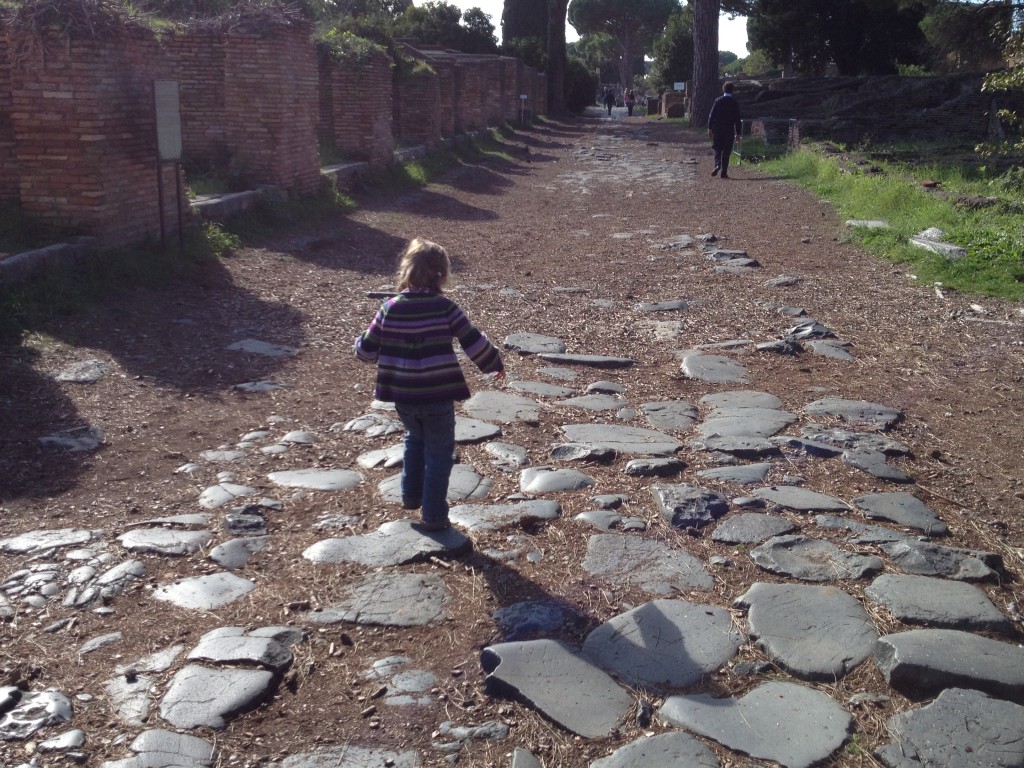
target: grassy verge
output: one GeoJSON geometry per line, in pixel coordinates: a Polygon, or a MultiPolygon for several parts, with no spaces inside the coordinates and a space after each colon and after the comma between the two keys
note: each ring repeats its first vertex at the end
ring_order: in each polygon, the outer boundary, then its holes
{"type": "Polygon", "coordinates": [[[889,226],[883,229],[851,228],[849,237],[875,256],[905,265],[923,282],[937,282],[960,291],[1019,300],[1024,298],[1024,197],[1019,173],[1012,171],[996,176],[982,167],[969,169],[962,164],[952,165],[940,162],[905,164],[876,159],[863,165],[844,163],[842,156],[826,155],[810,147],[759,164],[760,171],[791,180],[831,202],[844,220],[884,220],[889,226]],[[934,226],[946,232],[944,240],[966,248],[968,256],[954,261],[909,244],[908,238],[934,226]],[[921,184],[925,180],[937,181],[937,186],[926,188],[921,184]]]}

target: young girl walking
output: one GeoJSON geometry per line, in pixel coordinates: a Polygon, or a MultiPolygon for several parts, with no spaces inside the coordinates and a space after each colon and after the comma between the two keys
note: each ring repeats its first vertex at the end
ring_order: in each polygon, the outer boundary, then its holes
{"type": "Polygon", "coordinates": [[[446,496],[454,458],[455,401],[469,398],[470,392],[452,345],[456,338],[468,357],[483,371],[504,379],[504,365],[499,351],[469,320],[457,304],[442,294],[452,266],[446,249],[419,236],[409,243],[401,258],[396,278],[398,294],[384,303],[365,332],[355,340],[355,353],[360,360],[377,363],[375,398],[393,403],[406,430],[401,490],[404,509],[422,509],[422,522],[413,525],[424,531],[442,531],[450,527],[446,496]]]}

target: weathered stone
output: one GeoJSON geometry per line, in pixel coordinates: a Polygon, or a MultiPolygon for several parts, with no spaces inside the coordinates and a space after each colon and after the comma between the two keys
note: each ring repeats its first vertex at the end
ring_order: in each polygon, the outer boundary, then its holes
{"type": "Polygon", "coordinates": [[[652,430],[622,425],[588,424],[576,424],[574,425],[563,425],[561,429],[567,440],[574,443],[581,443],[606,448],[625,455],[647,455],[651,456],[670,455],[681,449],[682,444],[668,435],[652,430]]]}
{"type": "Polygon", "coordinates": [[[782,408],[783,402],[777,397],[769,393],[752,390],[734,390],[724,392],[707,394],[700,398],[699,404],[713,410],[756,408],[775,410],[782,408]]]}
{"type": "Polygon", "coordinates": [[[790,768],[810,768],[825,761],[839,750],[846,740],[853,723],[852,716],[828,695],[804,686],[785,682],[769,682],[758,687],[739,699],[714,697],[708,694],[669,697],[659,711],[661,718],[721,744],[730,749],[757,759],[771,760],[790,768]]]}
{"type": "Polygon", "coordinates": [[[227,482],[223,482],[204,490],[199,499],[199,505],[206,509],[216,509],[257,493],[257,489],[252,487],[227,482]]]}
{"type": "Polygon", "coordinates": [[[298,350],[294,348],[281,345],[277,345],[255,339],[249,338],[229,345],[227,349],[231,351],[238,351],[251,354],[273,358],[284,358],[294,356],[298,354],[298,350]]]}
{"type": "Polygon", "coordinates": [[[862,511],[868,519],[880,520],[918,529],[930,536],[946,536],[949,532],[948,527],[921,501],[909,493],[882,493],[878,494],[870,494],[853,499],[852,505],[862,511]]]}
{"type": "Polygon", "coordinates": [[[209,768],[214,765],[216,754],[215,746],[206,741],[194,736],[158,729],[142,731],[128,747],[136,754],[132,757],[121,760],[104,762],[99,768],[209,768]]]}
{"type": "Polygon", "coordinates": [[[532,601],[512,604],[494,611],[492,617],[504,630],[504,640],[509,641],[525,639],[528,635],[537,633],[548,634],[555,632],[563,626],[567,617],[565,608],[555,601],[532,601]]]}
{"type": "Polygon", "coordinates": [[[537,356],[548,362],[564,365],[578,365],[606,369],[614,369],[631,367],[638,361],[628,358],[624,358],[598,355],[542,353],[537,356]]]}
{"type": "Polygon", "coordinates": [[[348,562],[374,567],[396,566],[420,561],[443,554],[457,555],[468,551],[472,545],[468,537],[454,529],[428,534],[418,531],[408,519],[384,522],[377,531],[362,535],[322,540],[308,547],[303,553],[304,558],[318,564],[330,564],[348,562]]]}
{"type": "Polygon", "coordinates": [[[481,655],[481,664],[486,673],[485,688],[490,695],[517,698],[569,731],[588,738],[600,738],[608,735],[611,730],[623,722],[633,705],[633,698],[608,675],[560,642],[544,639],[523,642],[501,643],[484,648],[481,655]]]}
{"type": "Polygon", "coordinates": [[[491,442],[484,446],[485,451],[495,459],[493,463],[501,467],[505,467],[513,469],[525,466],[529,464],[529,456],[526,448],[508,443],[498,442],[491,442]]]}
{"type": "Polygon", "coordinates": [[[1000,642],[971,633],[945,629],[917,629],[881,637],[876,647],[876,661],[887,682],[907,697],[918,700],[934,696],[947,688],[966,688],[983,691],[999,698],[1024,704],[1024,649],[1019,645],[1000,642]]]}
{"type": "Polygon", "coordinates": [[[232,570],[240,568],[247,564],[252,555],[266,550],[271,541],[271,536],[249,536],[230,540],[213,548],[210,552],[210,559],[228,570],[232,570]]]}
{"type": "Polygon", "coordinates": [[[94,451],[103,445],[104,439],[103,431],[98,427],[90,425],[86,425],[78,427],[60,431],[38,439],[39,445],[44,448],[62,450],[72,453],[82,453],[94,451]]]}
{"type": "Polygon", "coordinates": [[[489,422],[510,423],[514,422],[537,423],[542,409],[537,401],[531,398],[498,391],[483,391],[476,393],[463,404],[463,409],[469,416],[489,422]]]}
{"type": "Polygon", "coordinates": [[[734,602],[735,606],[748,610],[748,622],[751,636],[771,660],[798,678],[814,681],[833,681],[844,676],[871,656],[878,636],[871,621],[858,600],[837,588],[826,586],[772,584],[757,582],[734,602]]]}
{"type": "Polygon", "coordinates": [[[842,455],[842,461],[849,466],[867,473],[878,479],[894,483],[914,483],[913,477],[897,467],[887,463],[885,454],[879,451],[855,450],[851,451],[844,451],[842,455]]]}
{"type": "Polygon", "coordinates": [[[697,354],[691,354],[684,356],[681,366],[682,373],[689,378],[712,383],[728,384],[733,383],[744,384],[749,381],[747,370],[743,365],[729,358],[717,355],[697,354]]]}
{"type": "Polygon", "coordinates": [[[618,585],[634,586],[655,595],[669,595],[694,589],[709,589],[713,583],[712,577],[698,559],[683,550],[673,548],[664,542],[614,534],[599,534],[590,537],[582,567],[590,574],[602,577],[618,585]]]}
{"type": "Polygon", "coordinates": [[[768,438],[778,433],[796,421],[796,416],[788,411],[752,407],[734,408],[721,407],[715,409],[705,421],[698,426],[697,431],[705,437],[733,437],[744,436],[768,438]]]}
{"type": "Polygon", "coordinates": [[[198,610],[211,610],[231,602],[237,599],[255,588],[255,583],[230,573],[224,572],[195,577],[189,577],[173,583],[160,586],[152,594],[155,599],[170,602],[180,607],[198,610]]]}
{"type": "Polygon", "coordinates": [[[515,333],[506,337],[504,341],[504,348],[525,355],[548,353],[560,354],[566,352],[566,344],[560,338],[532,333],[515,333]]]}
{"type": "Polygon", "coordinates": [[[800,512],[820,512],[847,511],[850,507],[841,500],[831,496],[796,486],[772,486],[755,489],[753,495],[784,508],[800,512]]]}
{"type": "Polygon", "coordinates": [[[124,548],[132,552],[174,556],[182,556],[198,552],[212,540],[212,535],[207,531],[189,531],[171,530],[164,528],[138,528],[120,535],[116,538],[124,548]]]}
{"type": "Polygon", "coordinates": [[[0,711],[0,740],[24,740],[43,728],[71,721],[73,715],[71,701],[57,690],[47,690],[35,692],[22,692],[12,686],[0,688],[0,701],[4,706],[0,711]]]}
{"type": "Polygon", "coordinates": [[[674,458],[648,458],[646,459],[634,459],[627,462],[624,471],[627,476],[634,477],[669,477],[679,474],[686,466],[681,460],[674,458]]]}
{"type": "Polygon", "coordinates": [[[473,443],[492,439],[501,435],[501,427],[478,419],[467,418],[457,415],[455,423],[455,443],[473,443]]]}
{"type": "Polygon", "coordinates": [[[974,553],[906,538],[895,542],[882,544],[882,549],[893,561],[897,567],[910,574],[930,576],[937,576],[966,581],[995,581],[999,575],[976,555],[984,553],[974,553]]]}
{"type": "Polygon", "coordinates": [[[833,359],[844,361],[852,361],[856,359],[848,350],[850,343],[842,341],[824,339],[826,340],[810,340],[804,343],[815,354],[833,359]]]}
{"type": "Polygon", "coordinates": [[[746,465],[717,467],[698,471],[697,476],[703,479],[713,480],[724,483],[743,485],[759,485],[763,483],[768,473],[775,465],[771,463],[755,463],[746,465]]]}
{"type": "Polygon", "coordinates": [[[327,469],[312,468],[298,470],[271,472],[266,477],[276,485],[291,488],[299,488],[311,490],[338,491],[352,488],[362,482],[362,475],[355,471],[343,469],[327,469]]]}
{"type": "Polygon", "coordinates": [[[544,466],[527,468],[522,471],[520,484],[523,492],[532,494],[553,493],[577,490],[595,485],[595,481],[577,470],[544,466]]]}
{"type": "MultiPolygon", "coordinates": [[[[485,498],[490,492],[493,487],[493,480],[482,476],[471,466],[464,464],[456,464],[452,469],[446,495],[446,499],[451,502],[485,498]]],[[[402,500],[401,485],[401,475],[397,474],[378,483],[378,490],[383,500],[390,503],[400,504],[402,500]]]]}
{"type": "Polygon", "coordinates": [[[216,664],[225,665],[245,663],[264,667],[280,674],[292,664],[293,656],[290,650],[272,638],[249,635],[243,627],[221,627],[203,635],[196,646],[187,655],[188,661],[206,661],[216,664]]]}
{"type": "Polygon", "coordinates": [[[650,489],[658,506],[661,517],[673,527],[680,528],[701,527],[717,520],[728,512],[728,500],[716,492],[694,486],[683,484],[674,485],[656,484],[650,489]]]}
{"type": "Polygon", "coordinates": [[[578,461],[601,462],[610,462],[614,460],[616,455],[615,451],[607,447],[580,443],[560,443],[552,446],[549,454],[552,459],[558,461],[578,461]]]}
{"type": "Polygon", "coordinates": [[[649,424],[656,429],[682,432],[688,430],[697,420],[699,416],[697,409],[690,403],[683,401],[646,402],[638,406],[649,424]]]}
{"type": "Polygon", "coordinates": [[[97,382],[110,373],[112,368],[109,363],[98,359],[88,359],[71,364],[56,374],[55,381],[80,384],[89,384],[97,382]]]}
{"type": "Polygon", "coordinates": [[[450,508],[449,516],[452,521],[465,527],[470,531],[498,530],[505,527],[520,526],[535,521],[548,521],[556,519],[561,515],[561,505],[553,500],[528,500],[509,504],[479,505],[461,505],[450,508]]]}
{"type": "Polygon", "coordinates": [[[344,622],[366,625],[399,626],[404,627],[424,625],[444,619],[446,615],[445,607],[451,598],[442,578],[435,574],[395,573],[377,573],[369,575],[356,583],[347,598],[320,611],[313,611],[305,614],[305,620],[317,624],[328,624],[344,622]]]}
{"type": "Polygon", "coordinates": [[[375,437],[404,432],[404,427],[401,422],[378,413],[369,413],[351,420],[343,425],[332,425],[331,430],[336,432],[340,427],[341,431],[361,432],[369,437],[375,437]]]}
{"type": "Polygon", "coordinates": [[[959,688],[951,688],[942,691],[934,701],[922,708],[894,715],[887,721],[887,732],[897,741],[881,746],[875,753],[888,768],[922,768],[929,765],[938,768],[1001,768],[1024,765],[1024,707],[990,697],[978,691],[959,688]]]}
{"type": "Polygon", "coordinates": [[[63,529],[36,530],[9,538],[0,540],[0,552],[10,555],[33,554],[49,550],[81,545],[91,540],[93,534],[88,530],[69,528],[63,529]]]}
{"type": "Polygon", "coordinates": [[[559,407],[574,408],[596,412],[615,410],[623,407],[627,402],[623,399],[614,395],[602,394],[590,394],[556,402],[552,404],[559,407]]]}
{"type": "Polygon", "coordinates": [[[777,447],[766,439],[757,437],[739,436],[711,436],[692,441],[692,446],[696,450],[728,454],[737,458],[754,461],[769,458],[781,458],[781,453],[777,447]]]}
{"type": "Polygon", "coordinates": [[[422,762],[417,752],[413,750],[398,752],[386,749],[369,748],[351,744],[324,747],[315,751],[290,755],[280,762],[279,768],[374,768],[386,766],[390,768],[420,768],[422,762]]]}
{"type": "Polygon", "coordinates": [[[680,732],[668,732],[641,738],[617,749],[613,753],[590,764],[590,768],[679,768],[683,766],[690,768],[719,768],[720,762],[711,750],[691,735],[680,732]]]}
{"type": "Polygon", "coordinates": [[[828,397],[813,402],[804,407],[804,413],[812,417],[827,417],[841,419],[856,424],[865,424],[883,431],[888,429],[902,419],[903,415],[900,411],[881,405],[860,400],[851,400],[835,397],[828,397]]]}
{"type": "Polygon", "coordinates": [[[174,675],[160,704],[160,716],[177,728],[188,729],[207,727],[216,730],[223,730],[230,720],[241,714],[255,709],[272,695],[275,687],[273,673],[265,670],[254,670],[222,668],[217,669],[196,665],[187,665],[174,675]]]}
{"type": "Polygon", "coordinates": [[[786,535],[773,538],[751,551],[750,556],[758,566],[770,572],[807,581],[829,581],[864,578],[878,573],[884,568],[880,558],[842,551],[830,542],[822,541],[799,535],[786,535]]]}
{"type": "Polygon", "coordinates": [[[599,626],[588,635],[581,652],[594,663],[630,685],[659,690],[685,687],[718,670],[738,652],[740,640],[727,610],[713,606],[695,604],[682,600],[659,599],[645,604],[617,616],[599,626]]]}
{"type": "Polygon", "coordinates": [[[712,540],[730,544],[757,544],[773,537],[787,534],[797,530],[797,526],[784,518],[771,515],[756,513],[742,513],[728,518],[721,522],[712,533],[712,540]]]}
{"type": "Polygon", "coordinates": [[[1016,632],[1012,621],[996,607],[983,591],[967,583],[923,576],[892,574],[884,574],[877,577],[865,590],[865,595],[887,607],[897,619],[910,624],[923,625],[933,628],[996,632],[1012,636],[1016,632]]]}
{"type": "Polygon", "coordinates": [[[576,394],[576,390],[569,387],[561,386],[543,382],[527,381],[511,381],[505,386],[510,390],[547,398],[562,398],[569,397],[576,394]]]}

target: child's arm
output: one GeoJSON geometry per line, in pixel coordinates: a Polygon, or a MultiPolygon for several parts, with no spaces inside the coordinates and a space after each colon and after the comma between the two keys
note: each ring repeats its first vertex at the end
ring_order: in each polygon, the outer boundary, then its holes
{"type": "Polygon", "coordinates": [[[504,365],[499,351],[469,320],[459,307],[453,303],[450,315],[450,325],[453,334],[458,340],[466,354],[477,366],[483,373],[496,373],[504,375],[504,365]]]}
{"type": "Polygon", "coordinates": [[[380,330],[383,322],[383,310],[379,310],[367,330],[355,340],[354,347],[355,355],[364,362],[377,363],[379,354],[381,338],[380,330]]]}

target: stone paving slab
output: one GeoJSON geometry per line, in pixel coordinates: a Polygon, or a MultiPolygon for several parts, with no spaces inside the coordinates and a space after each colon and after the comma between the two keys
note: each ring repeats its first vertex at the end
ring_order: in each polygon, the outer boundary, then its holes
{"type": "Polygon", "coordinates": [[[915,528],[930,536],[946,536],[949,532],[948,527],[921,501],[909,493],[875,493],[858,497],[852,500],[853,506],[864,513],[868,519],[894,523],[902,526],[915,528]]]}
{"type": "Polygon", "coordinates": [[[606,578],[610,582],[634,586],[656,595],[669,595],[694,589],[710,589],[714,580],[701,562],[684,550],[672,548],[665,542],[615,534],[598,534],[590,537],[582,567],[590,574],[606,578]]]}
{"type": "Polygon", "coordinates": [[[835,587],[794,584],[773,584],[756,582],[734,602],[735,606],[746,610],[750,634],[773,662],[800,679],[812,681],[834,681],[846,675],[872,655],[878,636],[872,622],[857,599],[835,587]]]}
{"type": "Polygon", "coordinates": [[[406,627],[423,625],[442,620],[446,617],[446,606],[450,600],[450,595],[441,577],[435,574],[395,573],[378,573],[368,575],[354,584],[348,597],[319,611],[312,611],[305,614],[305,620],[315,624],[330,624],[344,622],[366,625],[376,625],[406,627]]]}
{"type": "Polygon", "coordinates": [[[574,365],[591,367],[603,369],[614,369],[627,368],[637,364],[635,359],[610,356],[579,354],[568,354],[540,353],[538,357],[548,362],[560,365],[574,365]]]}
{"type": "Polygon", "coordinates": [[[687,430],[697,421],[699,414],[696,408],[690,403],[683,401],[666,401],[662,402],[650,402],[641,404],[639,408],[645,419],[651,427],[660,430],[683,432],[687,430]]]}
{"type": "Polygon", "coordinates": [[[634,705],[633,696],[614,681],[610,676],[561,642],[550,639],[497,644],[484,648],[481,654],[481,663],[487,675],[484,685],[490,696],[515,697],[567,730],[588,738],[602,738],[622,722],[634,705]]]}
{"type": "Polygon", "coordinates": [[[745,384],[749,382],[749,375],[745,366],[732,359],[720,355],[698,354],[689,354],[683,357],[681,368],[682,373],[687,377],[695,380],[721,384],[745,384]]]}
{"type": "Polygon", "coordinates": [[[881,574],[865,590],[865,596],[887,607],[895,618],[909,624],[922,625],[933,628],[994,632],[1012,636],[1017,632],[1013,622],[997,608],[983,591],[967,583],[923,576],[896,574],[881,574]]]}
{"type": "Polygon", "coordinates": [[[862,424],[883,431],[888,430],[902,419],[903,415],[900,411],[886,406],[861,400],[853,400],[837,397],[827,397],[813,402],[804,407],[804,413],[811,417],[823,417],[840,419],[853,424],[862,424]]]}
{"type": "Polygon", "coordinates": [[[753,495],[784,508],[799,512],[823,512],[848,511],[849,507],[845,502],[833,496],[797,486],[782,486],[761,487],[752,491],[753,495]]]}
{"type": "Polygon", "coordinates": [[[887,729],[895,741],[876,750],[877,757],[889,768],[923,768],[930,765],[939,768],[1004,768],[1024,765],[1024,706],[996,699],[977,691],[959,688],[949,688],[941,692],[935,700],[926,706],[892,716],[887,723],[887,729]]]}
{"type": "Polygon", "coordinates": [[[569,442],[587,444],[595,447],[604,448],[626,455],[642,455],[663,456],[673,454],[681,448],[682,444],[670,436],[658,431],[623,425],[595,424],[572,424],[559,427],[569,442]]]}
{"type": "Polygon", "coordinates": [[[787,534],[797,530],[797,526],[783,517],[759,513],[743,513],[726,518],[716,527],[712,534],[712,540],[730,544],[758,544],[773,537],[787,534]]]}
{"type": "Polygon", "coordinates": [[[288,668],[293,660],[292,652],[273,638],[248,635],[243,627],[221,627],[203,635],[196,646],[189,652],[186,658],[190,661],[205,661],[218,664],[233,664],[244,663],[261,666],[278,673],[288,668]]]}
{"type": "Polygon", "coordinates": [[[219,730],[226,728],[229,721],[238,715],[256,708],[272,695],[274,688],[274,673],[264,670],[232,669],[223,668],[215,669],[194,664],[190,664],[180,670],[172,679],[160,705],[160,716],[170,724],[183,730],[203,727],[219,730]]]}
{"type": "Polygon", "coordinates": [[[1024,649],[1020,645],[1001,642],[970,633],[944,629],[917,629],[881,637],[876,648],[876,661],[887,682],[910,698],[918,700],[936,695],[946,688],[968,688],[985,692],[1002,699],[1024,704],[1024,649]]]}
{"type": "Polygon", "coordinates": [[[560,504],[553,500],[529,500],[508,504],[476,505],[461,505],[450,508],[449,516],[453,523],[464,526],[470,531],[498,530],[505,527],[520,526],[531,521],[548,521],[556,519],[561,516],[562,509],[560,504]]]}
{"type": "Polygon", "coordinates": [[[770,572],[804,581],[817,582],[864,578],[882,572],[884,565],[878,557],[843,551],[831,543],[800,535],[785,535],[772,538],[751,551],[750,556],[758,566],[770,572]]]}
{"type": "Polygon", "coordinates": [[[160,729],[142,731],[128,747],[135,755],[125,759],[103,762],[100,768],[209,768],[214,765],[216,754],[215,746],[207,741],[198,737],[160,729]]]}
{"type": "Polygon", "coordinates": [[[154,598],[174,604],[180,607],[196,610],[211,610],[234,601],[255,588],[256,583],[227,572],[221,572],[202,576],[190,577],[159,587],[152,593],[154,598]]]}
{"type": "Polygon", "coordinates": [[[706,420],[698,425],[697,432],[705,437],[716,436],[748,436],[768,438],[782,431],[797,420],[796,415],[786,411],[754,407],[731,408],[727,407],[719,407],[712,411],[706,420]]]}
{"type": "Polygon", "coordinates": [[[338,491],[354,487],[363,481],[362,475],[355,471],[343,469],[327,469],[312,468],[308,469],[272,472],[266,476],[275,485],[291,488],[298,488],[311,490],[338,491]]]}
{"type": "Polygon", "coordinates": [[[454,529],[431,533],[419,532],[410,519],[384,522],[377,530],[368,534],[322,540],[308,547],[302,554],[305,559],[318,564],[355,563],[372,567],[396,566],[421,561],[435,556],[446,555],[456,556],[469,550],[473,546],[468,537],[454,529]]]}
{"type": "Polygon", "coordinates": [[[506,392],[496,391],[482,391],[475,393],[461,405],[463,409],[468,416],[488,422],[509,423],[517,422],[530,423],[538,423],[541,411],[541,406],[537,401],[531,398],[506,392]]]}
{"type": "Polygon", "coordinates": [[[524,355],[529,355],[547,353],[560,354],[566,352],[566,345],[564,341],[556,337],[533,333],[524,332],[511,334],[505,338],[503,345],[505,349],[518,352],[524,355]]]}
{"type": "Polygon", "coordinates": [[[591,763],[589,768],[683,768],[720,768],[720,762],[711,750],[691,735],[680,732],[668,732],[642,738],[616,749],[612,754],[591,763]]]}
{"type": "Polygon", "coordinates": [[[582,653],[594,663],[629,685],[661,691],[685,687],[717,671],[738,653],[741,638],[733,625],[729,612],[716,606],[695,604],[684,600],[661,599],[652,601],[612,618],[591,632],[583,642],[582,653]]]}
{"type": "Polygon", "coordinates": [[[981,559],[988,553],[977,553],[907,538],[897,541],[880,545],[883,551],[899,569],[911,574],[930,576],[942,576],[951,579],[969,581],[997,581],[998,573],[981,559]]]}
{"type": "Polygon", "coordinates": [[[729,509],[728,500],[718,492],[686,484],[654,484],[650,488],[663,520],[675,528],[686,528],[701,527],[711,523],[725,515],[729,509]]]}
{"type": "Polygon", "coordinates": [[[659,711],[659,716],[664,720],[711,739],[730,749],[755,758],[775,761],[789,768],[812,768],[835,754],[846,740],[853,724],[852,716],[829,696],[807,687],[787,682],[769,682],[760,686],[741,698],[717,699],[707,694],[669,697],[659,711]]]}

